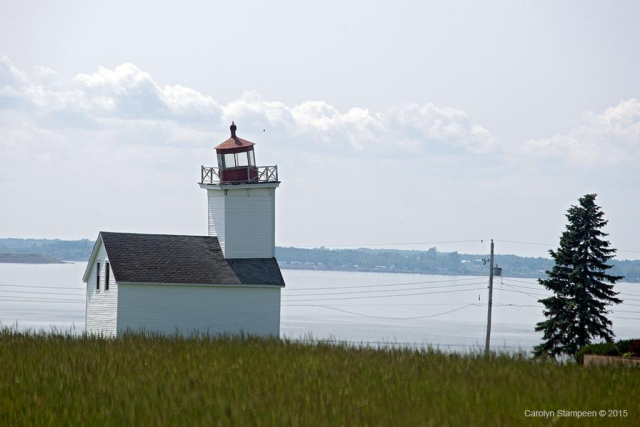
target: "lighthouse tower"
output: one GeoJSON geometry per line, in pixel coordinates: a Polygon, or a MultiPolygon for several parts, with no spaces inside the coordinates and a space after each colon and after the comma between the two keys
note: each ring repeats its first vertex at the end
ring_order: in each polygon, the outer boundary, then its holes
{"type": "Polygon", "coordinates": [[[275,191],[279,184],[277,166],[256,166],[254,143],[236,136],[237,126],[232,121],[230,138],[215,147],[217,155],[217,167],[202,166],[200,187],[207,191],[208,203],[208,235],[217,237],[225,257],[229,259],[236,258],[275,258],[275,191]]]}

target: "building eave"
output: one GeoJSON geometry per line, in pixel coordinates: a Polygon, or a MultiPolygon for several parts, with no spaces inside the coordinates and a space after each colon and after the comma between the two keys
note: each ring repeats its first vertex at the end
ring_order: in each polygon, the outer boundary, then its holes
{"type": "Polygon", "coordinates": [[[278,188],[280,184],[279,180],[278,182],[252,183],[245,183],[231,184],[233,183],[217,184],[205,183],[199,182],[198,185],[203,189],[229,190],[240,189],[266,188],[278,188]]]}
{"type": "Polygon", "coordinates": [[[99,248],[102,243],[102,238],[100,232],[92,250],[92,252],[83,276],[83,282],[87,284],[90,272],[91,268],[91,267],[94,263],[97,257],[99,250],[99,248]]]}
{"type": "Polygon", "coordinates": [[[117,282],[119,286],[122,285],[131,285],[154,286],[178,286],[201,287],[208,287],[227,288],[231,287],[246,288],[284,288],[284,285],[256,284],[227,284],[213,283],[209,284],[183,283],[173,283],[151,282],[117,282]]]}

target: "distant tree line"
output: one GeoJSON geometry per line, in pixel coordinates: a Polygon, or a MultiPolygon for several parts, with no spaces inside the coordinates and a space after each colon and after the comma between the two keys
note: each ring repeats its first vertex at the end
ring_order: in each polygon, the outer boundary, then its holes
{"type": "Polygon", "coordinates": [[[45,254],[24,254],[4,253],[0,253],[0,263],[21,264],[62,264],[63,261],[45,254]]]}
{"type": "MultiPolygon", "coordinates": [[[[488,265],[482,261],[489,258],[488,254],[463,254],[456,252],[439,252],[435,247],[426,251],[375,249],[329,249],[325,248],[305,249],[289,247],[276,247],[276,256],[283,268],[354,271],[375,271],[453,275],[488,275],[488,265]]],[[[538,257],[522,257],[514,255],[495,255],[495,264],[503,268],[503,276],[537,278],[546,276],[545,272],[553,267],[554,263],[553,259],[538,257]]],[[[612,274],[624,276],[626,281],[640,282],[640,261],[624,261],[614,260],[612,274]]]]}
{"type": "Polygon", "coordinates": [[[77,261],[88,260],[91,254],[94,242],[87,239],[78,240],[40,239],[22,239],[4,238],[0,240],[0,253],[13,254],[44,254],[61,260],[72,261],[77,261]]]}
{"type": "MultiPolygon", "coordinates": [[[[463,254],[456,252],[440,252],[435,247],[425,251],[384,249],[331,249],[323,248],[307,249],[288,247],[276,247],[276,256],[284,268],[354,271],[378,271],[435,274],[480,275],[488,274],[488,267],[482,263],[482,259],[488,259],[488,254],[463,254]]],[[[88,239],[77,240],[17,239],[2,238],[0,242],[0,253],[25,254],[45,254],[58,259],[69,261],[86,261],[90,256],[94,242],[88,239]]],[[[545,277],[545,270],[550,270],[554,264],[553,260],[546,258],[522,257],[514,255],[495,255],[495,263],[503,268],[503,275],[514,277],[545,277]]],[[[612,274],[624,276],[626,281],[640,282],[640,261],[613,260],[614,267],[611,271],[612,274]]]]}

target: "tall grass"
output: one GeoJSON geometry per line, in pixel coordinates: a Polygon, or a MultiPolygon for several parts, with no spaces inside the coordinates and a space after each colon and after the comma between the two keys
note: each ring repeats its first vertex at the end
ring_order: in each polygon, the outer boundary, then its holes
{"type": "MultiPolygon", "coordinates": [[[[0,335],[0,425],[285,425],[519,425],[536,421],[548,424],[551,420],[525,418],[525,410],[575,410],[628,409],[628,418],[608,418],[606,423],[634,425],[639,415],[637,392],[640,388],[640,370],[620,367],[585,367],[548,361],[535,361],[516,354],[494,354],[488,357],[477,354],[458,355],[431,350],[392,349],[384,350],[343,345],[315,344],[252,338],[226,338],[214,339],[128,335],[114,340],[58,334],[33,334],[4,330],[0,335]]],[[[560,419],[580,425],[602,423],[602,419],[560,419]]]]}

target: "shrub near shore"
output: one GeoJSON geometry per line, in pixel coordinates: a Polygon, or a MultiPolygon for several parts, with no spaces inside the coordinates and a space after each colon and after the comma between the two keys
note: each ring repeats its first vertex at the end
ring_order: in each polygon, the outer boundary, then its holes
{"type": "MultiPolygon", "coordinates": [[[[0,336],[0,425],[224,425],[489,425],[520,425],[526,420],[525,411],[635,409],[637,405],[636,392],[640,386],[639,370],[615,367],[586,368],[575,364],[530,359],[520,354],[450,354],[436,350],[380,349],[343,345],[315,344],[253,338],[194,339],[132,335],[112,340],[56,334],[48,335],[25,334],[5,330],[0,336]]],[[[631,424],[630,417],[607,420],[615,424],[631,424]]],[[[598,423],[597,419],[580,419],[580,425],[598,423]]]]}

